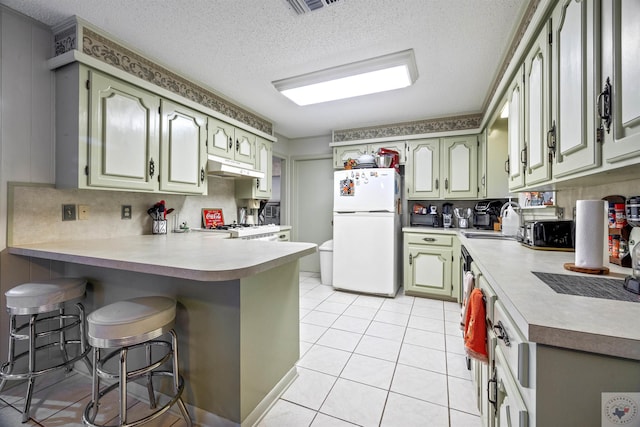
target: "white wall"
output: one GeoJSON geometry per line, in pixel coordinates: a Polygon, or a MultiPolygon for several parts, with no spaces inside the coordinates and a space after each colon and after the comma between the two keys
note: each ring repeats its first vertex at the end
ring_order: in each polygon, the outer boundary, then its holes
{"type": "Polygon", "coordinates": [[[54,96],[53,73],[48,70],[46,60],[51,56],[52,36],[49,30],[43,25],[10,10],[0,6],[0,97],[2,104],[0,111],[0,201],[0,250],[6,249],[7,193],[7,182],[12,181],[53,183],[55,178],[54,147],[54,96]]]}

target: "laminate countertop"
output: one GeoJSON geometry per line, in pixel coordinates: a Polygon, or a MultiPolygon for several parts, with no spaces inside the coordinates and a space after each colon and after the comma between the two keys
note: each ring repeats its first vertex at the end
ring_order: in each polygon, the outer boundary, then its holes
{"type": "Polygon", "coordinates": [[[408,232],[456,234],[496,293],[498,298],[527,340],[536,343],[632,359],[640,360],[640,298],[637,303],[557,293],[532,272],[538,272],[610,279],[622,279],[631,274],[631,269],[609,264],[610,274],[601,276],[573,272],[565,269],[563,264],[575,262],[575,252],[546,251],[530,249],[513,240],[467,238],[457,229],[443,229],[419,227],[404,227],[403,231],[408,232]]]}
{"type": "Polygon", "coordinates": [[[101,239],[65,241],[14,245],[8,248],[9,253],[13,254],[66,262],[201,281],[220,281],[242,279],[279,266],[316,252],[318,246],[312,243],[292,242],[275,242],[233,239],[224,239],[209,233],[188,232],[190,233],[171,233],[164,235],[146,235],[101,239]]]}

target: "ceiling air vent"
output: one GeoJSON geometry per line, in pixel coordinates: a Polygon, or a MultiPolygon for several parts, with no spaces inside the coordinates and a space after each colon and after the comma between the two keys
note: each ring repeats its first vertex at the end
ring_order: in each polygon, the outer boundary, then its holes
{"type": "Polygon", "coordinates": [[[339,1],[340,0],[286,0],[287,2],[297,14],[304,14],[324,7],[330,5],[339,1]]]}

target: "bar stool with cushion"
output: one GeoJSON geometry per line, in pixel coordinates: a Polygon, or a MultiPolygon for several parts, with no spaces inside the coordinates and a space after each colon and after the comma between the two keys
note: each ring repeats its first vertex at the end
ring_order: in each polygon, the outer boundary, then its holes
{"type": "Polygon", "coordinates": [[[188,426],[192,425],[187,409],[181,397],[184,387],[184,382],[178,371],[178,355],[177,336],[174,330],[176,307],[176,301],[170,298],[158,296],[149,296],[120,301],[105,306],[91,313],[87,318],[89,343],[93,346],[93,378],[92,399],[86,406],[83,416],[83,422],[88,426],[101,427],[106,424],[96,424],[96,419],[100,413],[100,401],[109,392],[118,389],[119,427],[131,427],[140,425],[157,418],[169,410],[172,405],[177,404],[188,426]],[[138,380],[144,381],[149,397],[149,407],[152,412],[140,419],[133,421],[128,420],[127,407],[128,383],[138,380]],[[154,377],[170,377],[171,385],[167,387],[170,391],[167,401],[162,407],[157,408],[157,400],[153,381],[154,377]],[[100,391],[100,378],[117,380],[100,391]],[[144,365],[131,370],[128,366],[128,356],[130,352],[134,363],[144,365]],[[112,359],[117,360],[117,368],[113,367],[109,370],[107,366],[112,359]],[[152,350],[155,346],[161,348],[160,355],[152,356],[152,350]],[[101,357],[101,349],[116,349],[101,357]],[[158,340],[162,335],[170,335],[171,341],[158,340]],[[163,369],[170,362],[171,369],[163,369]]]}
{"type": "Polygon", "coordinates": [[[64,368],[69,372],[77,361],[83,359],[90,372],[92,368],[87,357],[90,348],[87,344],[85,330],[85,313],[83,305],[79,301],[85,296],[86,280],[81,278],[61,278],[49,280],[29,282],[16,286],[5,293],[7,309],[10,319],[8,361],[0,367],[0,391],[9,380],[27,380],[27,390],[22,418],[23,423],[27,421],[36,377],[64,368]],[[26,350],[17,354],[16,344],[21,341],[26,341],[28,346],[26,350]],[[19,316],[29,316],[29,320],[17,326],[19,316]],[[76,314],[70,314],[65,311],[71,305],[75,306],[76,314]],[[19,360],[27,357],[27,367],[22,367],[19,360]],[[56,346],[59,351],[50,350],[56,346]]]}

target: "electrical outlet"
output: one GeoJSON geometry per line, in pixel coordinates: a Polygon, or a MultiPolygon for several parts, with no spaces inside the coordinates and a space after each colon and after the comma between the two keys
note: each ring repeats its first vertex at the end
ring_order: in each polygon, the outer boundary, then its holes
{"type": "Polygon", "coordinates": [[[66,204],[62,205],[62,220],[65,221],[72,221],[76,220],[76,206],[73,204],[66,204]]]}
{"type": "Polygon", "coordinates": [[[121,219],[132,219],[132,209],[131,205],[121,205],[121,219]]]}
{"type": "Polygon", "coordinates": [[[81,220],[88,220],[89,218],[89,206],[87,205],[78,205],[78,219],[81,220]]]}

